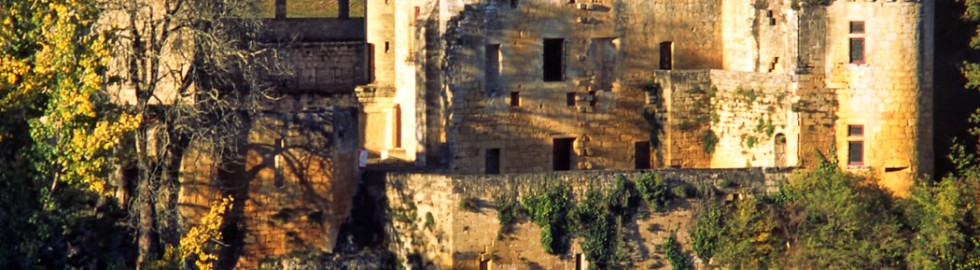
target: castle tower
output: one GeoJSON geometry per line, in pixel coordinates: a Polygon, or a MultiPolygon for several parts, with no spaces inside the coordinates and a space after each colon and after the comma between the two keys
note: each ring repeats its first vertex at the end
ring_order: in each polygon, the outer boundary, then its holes
{"type": "Polygon", "coordinates": [[[932,173],[934,156],[932,146],[933,54],[934,2],[930,0],[916,1],[880,1],[836,1],[828,7],[826,64],[822,68],[826,75],[826,90],[835,93],[838,104],[834,138],[835,153],[840,166],[849,170],[877,176],[881,185],[904,197],[917,177],[932,173]]]}

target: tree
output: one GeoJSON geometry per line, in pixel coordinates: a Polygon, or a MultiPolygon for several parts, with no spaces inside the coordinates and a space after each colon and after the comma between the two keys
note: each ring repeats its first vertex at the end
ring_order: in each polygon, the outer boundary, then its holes
{"type": "Polygon", "coordinates": [[[118,102],[128,104],[127,111],[144,119],[134,131],[131,144],[125,147],[132,156],[133,163],[123,165],[135,171],[133,179],[121,181],[122,188],[135,194],[124,194],[138,235],[139,264],[147,262],[158,256],[161,245],[177,246],[181,233],[176,207],[178,184],[178,174],[184,153],[193,143],[217,164],[241,162],[240,148],[252,114],[256,113],[262,100],[272,98],[265,94],[270,87],[263,79],[265,75],[277,73],[275,57],[267,56],[276,51],[259,41],[261,21],[254,1],[167,0],[147,1],[112,0],[104,3],[103,11],[109,19],[104,22],[106,30],[116,34],[110,47],[115,57],[110,65],[110,91],[117,92],[118,102]]]}
{"type": "Polygon", "coordinates": [[[7,268],[42,266],[53,268],[78,267],[105,268],[108,263],[122,263],[126,261],[124,234],[120,234],[118,209],[111,198],[106,196],[111,189],[107,185],[111,159],[124,134],[134,129],[140,121],[139,116],[123,113],[110,103],[102,89],[107,54],[105,34],[92,28],[99,15],[94,1],[76,0],[56,0],[52,1],[3,1],[0,5],[0,101],[0,220],[4,221],[0,231],[0,267],[7,268]]]}

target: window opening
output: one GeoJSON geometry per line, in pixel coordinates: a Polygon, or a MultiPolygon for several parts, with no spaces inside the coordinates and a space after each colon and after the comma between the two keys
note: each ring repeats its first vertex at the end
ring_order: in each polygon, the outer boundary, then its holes
{"type": "Polygon", "coordinates": [[[571,93],[566,93],[566,105],[569,106],[575,106],[576,104],[576,94],[573,92],[569,92],[571,93]]]}
{"type": "Polygon", "coordinates": [[[516,92],[511,92],[510,103],[510,105],[515,107],[520,106],[521,101],[520,100],[520,92],[518,92],[514,91],[516,92]]]}
{"type": "Polygon", "coordinates": [[[665,70],[672,70],[672,59],[673,47],[671,41],[660,42],[660,69],[665,70]]]}
{"type": "Polygon", "coordinates": [[[865,64],[865,25],[863,21],[851,21],[849,25],[849,63],[854,64],[865,64]]]}
{"type": "Polygon", "coordinates": [[[495,95],[500,87],[499,85],[500,75],[500,44],[492,44],[485,47],[485,70],[486,88],[485,90],[488,95],[495,95]]]}
{"type": "Polygon", "coordinates": [[[864,142],[863,125],[849,125],[847,130],[848,142],[848,165],[852,165],[857,166],[863,165],[864,161],[864,142]]]}
{"type": "Polygon", "coordinates": [[[563,47],[564,39],[544,39],[543,62],[543,80],[547,82],[556,81],[561,81],[563,77],[563,47]]]}
{"type": "Polygon", "coordinates": [[[280,138],[275,140],[274,145],[274,154],[275,152],[274,161],[274,186],[277,188],[282,188],[284,185],[284,162],[283,151],[285,151],[285,138],[280,138]]]}

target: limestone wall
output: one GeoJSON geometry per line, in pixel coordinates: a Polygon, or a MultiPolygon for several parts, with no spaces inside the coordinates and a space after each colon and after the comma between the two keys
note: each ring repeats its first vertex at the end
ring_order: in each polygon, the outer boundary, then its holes
{"type": "MultiPolygon", "coordinates": [[[[423,266],[431,265],[438,269],[481,269],[481,261],[487,261],[492,269],[576,269],[575,255],[583,253],[575,239],[567,257],[546,254],[539,243],[540,229],[527,221],[516,224],[514,232],[498,237],[500,226],[496,211],[495,198],[501,194],[513,194],[520,197],[544,181],[556,181],[571,188],[575,197],[579,198],[590,189],[609,189],[617,176],[633,179],[645,173],[641,171],[592,171],[586,172],[533,174],[481,175],[390,173],[386,179],[389,215],[393,218],[389,235],[395,242],[390,248],[403,259],[414,253],[421,255],[423,266]],[[463,200],[473,200],[476,210],[468,209],[461,204],[463,200]],[[426,227],[426,216],[433,215],[433,223],[426,227]]],[[[690,253],[688,231],[698,202],[694,200],[674,200],[665,212],[640,213],[634,221],[625,225],[634,266],[641,268],[656,262],[653,255],[658,252],[655,245],[662,243],[670,230],[675,230],[685,250],[690,253]]],[[[786,171],[764,171],[755,168],[732,170],[658,170],[653,172],[670,181],[686,182],[702,188],[728,182],[738,188],[721,188],[730,194],[758,194],[774,190],[777,182],[786,175],[786,171]]]]}
{"type": "MultiPolygon", "coordinates": [[[[426,24],[422,31],[440,31],[439,40],[426,39],[425,42],[440,42],[442,61],[424,64],[436,66],[442,84],[424,86],[440,88],[426,90],[428,102],[438,102],[424,112],[431,120],[424,132],[432,151],[446,150],[450,170],[473,173],[483,171],[487,149],[501,149],[501,172],[538,172],[552,170],[554,139],[571,138],[575,139],[572,169],[622,169],[635,167],[635,143],[651,141],[649,129],[641,115],[648,101],[645,92],[628,84],[623,74],[659,68],[660,42],[671,41],[673,45],[669,51],[673,54],[672,69],[721,67],[720,42],[719,1],[650,1],[596,2],[579,5],[553,1],[520,1],[513,8],[509,3],[496,1],[470,1],[469,5],[442,3],[438,7],[439,25],[426,24]],[[543,39],[562,39],[561,80],[543,81],[543,39]],[[499,84],[487,83],[487,45],[499,46],[499,84]],[[650,13],[660,9],[665,13],[650,13]]],[[[428,6],[421,4],[424,16],[428,6]]]]}
{"type": "Polygon", "coordinates": [[[687,71],[659,71],[654,73],[655,81],[661,89],[666,115],[664,142],[664,153],[667,166],[691,168],[705,167],[718,168],[730,168],[764,166],[798,166],[799,131],[798,114],[792,110],[792,101],[795,97],[794,88],[789,75],[716,70],[691,70],[687,71]]]}
{"type": "Polygon", "coordinates": [[[932,119],[932,67],[930,45],[933,31],[931,25],[932,2],[884,1],[866,2],[839,2],[827,8],[828,15],[827,56],[829,63],[823,70],[828,74],[827,86],[836,90],[840,106],[838,112],[836,139],[837,156],[843,166],[871,173],[880,177],[883,185],[903,195],[911,186],[914,178],[923,173],[930,173],[932,169],[931,125],[932,119]],[[848,164],[848,141],[855,141],[854,136],[848,136],[848,125],[863,125],[864,160],[863,164],[848,164]],[[864,61],[860,63],[849,63],[849,40],[855,36],[864,38],[864,61]],[[849,24],[853,21],[864,22],[864,33],[858,34],[849,33],[849,24]]]}
{"type": "Polygon", "coordinates": [[[179,211],[184,225],[189,227],[195,224],[203,214],[207,213],[210,203],[224,196],[233,196],[236,200],[225,221],[240,225],[238,234],[224,240],[235,244],[234,249],[239,255],[236,267],[253,268],[262,260],[292,253],[315,250],[331,252],[341,225],[349,216],[351,201],[357,185],[357,132],[353,109],[329,109],[318,112],[264,114],[256,117],[247,133],[248,141],[243,147],[244,157],[238,161],[245,164],[233,165],[237,160],[232,160],[225,164],[216,164],[200,144],[190,148],[182,166],[181,186],[179,211]]]}

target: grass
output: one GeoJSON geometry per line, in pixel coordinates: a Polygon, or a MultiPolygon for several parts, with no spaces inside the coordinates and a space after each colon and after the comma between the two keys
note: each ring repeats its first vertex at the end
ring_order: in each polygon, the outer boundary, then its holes
{"type": "MultiPolygon", "coordinates": [[[[339,16],[339,11],[338,0],[286,0],[286,6],[287,18],[334,18],[339,16]]],[[[365,17],[366,11],[365,0],[349,0],[349,14],[351,18],[365,17]]],[[[271,18],[275,16],[275,0],[260,0],[259,3],[261,17],[266,18],[271,18]]]]}

